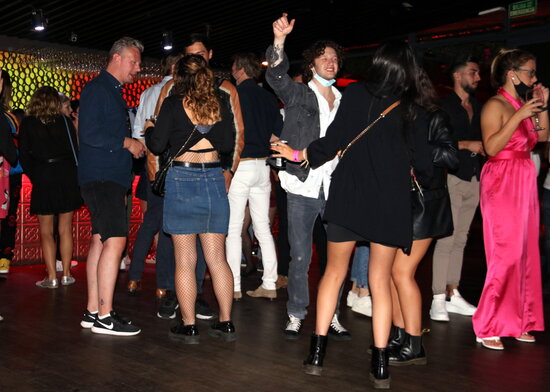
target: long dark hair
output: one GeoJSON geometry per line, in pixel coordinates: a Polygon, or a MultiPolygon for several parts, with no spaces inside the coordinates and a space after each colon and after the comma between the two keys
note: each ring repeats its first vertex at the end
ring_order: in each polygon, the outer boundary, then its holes
{"type": "Polygon", "coordinates": [[[370,68],[367,80],[373,83],[376,87],[374,94],[380,96],[394,95],[401,100],[401,104],[404,120],[409,121],[415,120],[419,106],[428,108],[432,106],[435,97],[435,93],[432,85],[425,73],[418,63],[414,52],[410,45],[406,43],[393,41],[384,44],[375,52],[372,67],[370,68]]]}

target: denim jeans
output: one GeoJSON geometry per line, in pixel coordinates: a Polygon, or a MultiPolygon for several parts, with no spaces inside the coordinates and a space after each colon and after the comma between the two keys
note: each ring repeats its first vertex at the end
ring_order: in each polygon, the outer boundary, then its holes
{"type": "Polygon", "coordinates": [[[368,289],[368,271],[370,256],[370,246],[364,243],[358,243],[355,252],[352,264],[351,275],[351,281],[356,282],[357,287],[366,288],[368,289]]]}
{"type": "Polygon", "coordinates": [[[174,290],[174,272],[175,266],[173,245],[170,236],[162,231],[163,205],[165,199],[153,193],[149,184],[147,185],[147,210],[144,215],[142,224],[138,232],[134,248],[134,252],[130,266],[129,273],[130,280],[141,280],[146,257],[155,234],[159,232],[157,248],[157,258],[156,269],[157,287],[169,290],[174,290]]]}
{"type": "Polygon", "coordinates": [[[326,202],[322,188],[319,195],[316,199],[288,193],[287,197],[288,223],[288,234],[290,246],[290,252],[291,260],[289,264],[288,285],[287,289],[288,293],[287,310],[288,314],[303,319],[307,316],[307,307],[309,304],[309,297],[308,274],[312,252],[312,235],[315,221],[318,216],[323,214],[326,202]]]}

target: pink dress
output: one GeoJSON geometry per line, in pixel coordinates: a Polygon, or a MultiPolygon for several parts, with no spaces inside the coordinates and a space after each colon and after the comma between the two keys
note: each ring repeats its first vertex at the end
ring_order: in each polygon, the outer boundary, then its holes
{"type": "MultiPolygon", "coordinates": [[[[544,324],[539,241],[539,208],[535,167],[529,153],[538,141],[538,133],[533,131],[533,124],[528,118],[520,124],[503,150],[489,159],[482,170],[480,184],[480,203],[483,219],[484,240],[487,266],[487,275],[477,310],[473,317],[473,326],[476,336],[480,338],[493,337],[518,337],[524,332],[544,330],[544,324]]],[[[522,104],[501,88],[498,92],[518,110],[522,104]]]]}

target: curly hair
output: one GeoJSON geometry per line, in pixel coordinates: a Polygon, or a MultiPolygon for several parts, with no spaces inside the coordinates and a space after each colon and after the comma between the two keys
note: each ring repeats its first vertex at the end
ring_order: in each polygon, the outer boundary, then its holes
{"type": "Polygon", "coordinates": [[[326,40],[320,40],[315,42],[308,48],[302,53],[304,59],[303,66],[303,82],[307,84],[313,77],[313,74],[311,68],[314,64],[315,59],[323,55],[325,51],[325,48],[329,47],[333,49],[336,53],[338,60],[338,69],[340,70],[343,64],[343,57],[344,53],[343,48],[334,41],[326,40]]]}
{"type": "Polygon", "coordinates": [[[61,100],[57,90],[49,86],[43,86],[36,90],[32,96],[27,106],[26,115],[35,117],[45,124],[53,121],[56,116],[60,115],[61,111],[61,100]]]}
{"type": "Polygon", "coordinates": [[[205,60],[200,55],[186,55],[176,63],[174,75],[174,94],[183,95],[183,102],[193,113],[197,122],[204,125],[208,124],[212,124],[221,120],[221,111],[214,83],[214,77],[213,72],[209,69],[205,60]]]}
{"type": "Polygon", "coordinates": [[[5,112],[9,112],[11,108],[12,94],[12,86],[10,77],[7,71],[1,70],[3,83],[2,88],[0,94],[0,103],[1,109],[5,112]]]}
{"type": "Polygon", "coordinates": [[[506,84],[506,73],[511,70],[516,70],[530,60],[536,60],[536,57],[531,53],[527,51],[519,49],[501,49],[500,51],[494,59],[491,65],[491,84],[496,89],[506,84]]]}

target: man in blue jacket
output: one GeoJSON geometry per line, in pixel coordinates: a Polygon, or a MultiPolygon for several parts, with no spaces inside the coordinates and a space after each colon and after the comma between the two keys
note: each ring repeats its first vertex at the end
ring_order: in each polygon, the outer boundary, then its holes
{"type": "Polygon", "coordinates": [[[126,214],[127,192],[131,185],[132,156],[139,158],[145,154],[145,148],[142,143],[132,138],[127,106],[122,95],[123,84],[132,82],[140,69],[142,45],[139,41],[125,36],[114,43],[109,53],[109,62],[106,70],[101,71],[98,77],[89,82],[82,91],[80,104],[79,129],[80,155],[78,173],[82,196],[91,214],[92,228],[92,237],[87,262],[88,304],[80,325],[84,328],[90,328],[95,333],[122,336],[131,336],[139,333],[140,329],[118,315],[113,309],[113,297],[117,274],[128,231],[126,214]]]}

